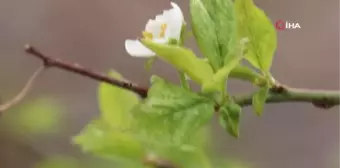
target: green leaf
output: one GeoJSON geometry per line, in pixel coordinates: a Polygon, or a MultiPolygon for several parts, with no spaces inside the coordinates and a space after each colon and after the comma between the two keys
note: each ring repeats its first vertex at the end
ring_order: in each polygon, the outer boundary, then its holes
{"type": "Polygon", "coordinates": [[[266,15],[264,11],[260,9],[254,4],[253,0],[235,0],[235,7],[238,27],[238,31],[239,39],[246,37],[249,38],[250,41],[247,46],[247,52],[245,56],[248,61],[255,67],[260,69],[265,72],[269,71],[272,64],[273,57],[277,46],[277,36],[276,31],[273,25],[270,20],[266,15]]]}
{"type": "Polygon", "coordinates": [[[211,142],[211,126],[209,125],[205,125],[207,126],[204,126],[200,129],[198,129],[196,134],[193,135],[193,139],[192,142],[194,146],[198,147],[198,148],[203,150],[208,149],[211,142]]]}
{"type": "Polygon", "coordinates": [[[188,91],[178,86],[169,83],[157,77],[152,77],[152,85],[148,93],[148,96],[142,104],[133,111],[133,115],[137,121],[137,128],[141,134],[141,138],[146,138],[147,143],[154,145],[163,145],[167,146],[180,145],[187,143],[192,144],[192,139],[189,138],[194,136],[197,132],[203,126],[210,120],[214,111],[214,102],[210,98],[194,93],[188,91]]]}
{"type": "Polygon", "coordinates": [[[201,0],[191,0],[190,3],[190,8],[193,34],[194,34],[197,44],[204,56],[208,58],[210,63],[215,70],[219,69],[222,65],[223,61],[220,55],[219,48],[218,39],[216,33],[216,27],[215,23],[209,15],[208,11],[207,10],[201,0]]]}
{"type": "Polygon", "coordinates": [[[162,60],[172,65],[178,70],[182,72],[185,72],[191,79],[199,84],[201,84],[205,81],[209,79],[210,79],[213,74],[213,71],[210,65],[203,60],[197,57],[196,56],[192,51],[186,48],[181,47],[177,45],[158,44],[146,39],[142,39],[141,42],[146,46],[156,53],[160,58],[162,60]]]}
{"type": "MultiPolygon", "coordinates": [[[[217,71],[212,78],[212,80],[208,81],[207,81],[203,84],[202,89],[204,92],[208,92],[219,91],[223,92],[225,89],[223,88],[227,87],[225,85],[230,74],[235,67],[240,66],[239,64],[243,57],[243,54],[245,42],[242,41],[238,46],[233,54],[235,55],[229,55],[231,56],[225,58],[226,62],[225,61],[224,67],[217,71]]],[[[249,74],[250,73],[246,74],[249,75],[249,74]]]]}
{"type": "Polygon", "coordinates": [[[260,88],[258,92],[254,94],[253,98],[252,99],[252,105],[254,110],[258,116],[261,116],[262,115],[264,110],[264,106],[266,102],[267,97],[269,92],[269,87],[267,86],[265,87],[260,88]]]}
{"type": "Polygon", "coordinates": [[[234,52],[237,46],[237,23],[235,15],[234,5],[232,1],[233,0],[203,0],[207,7],[207,9],[211,17],[214,21],[216,25],[216,33],[218,40],[219,48],[222,61],[224,61],[224,65],[225,65],[229,62],[227,61],[234,58],[229,58],[235,56],[234,52]]]}
{"type": "Polygon", "coordinates": [[[230,72],[229,77],[230,78],[238,79],[250,82],[254,84],[255,84],[259,81],[263,81],[265,80],[261,75],[254,71],[249,68],[249,67],[241,65],[238,65],[230,72]]]}
{"type": "MultiPolygon", "coordinates": [[[[139,101],[139,96],[134,93],[124,89],[117,87],[111,85],[103,82],[99,86],[99,92],[98,90],[99,98],[99,105],[103,120],[104,119],[108,124],[109,122],[111,126],[124,128],[128,127],[131,121],[129,112],[139,101]]],[[[120,74],[114,71],[110,71],[109,74],[110,77],[120,80],[124,80],[120,74]]]]}
{"type": "Polygon", "coordinates": [[[225,130],[231,135],[237,138],[238,136],[239,138],[239,125],[241,113],[241,108],[238,104],[232,103],[230,102],[220,107],[219,114],[219,119],[220,123],[225,130]]]}
{"type": "Polygon", "coordinates": [[[56,133],[60,128],[64,110],[60,104],[54,100],[44,97],[32,101],[19,107],[21,108],[17,111],[13,111],[13,113],[9,113],[5,122],[9,124],[9,127],[15,131],[17,131],[32,134],[37,134],[56,133]]]}
{"type": "Polygon", "coordinates": [[[234,59],[229,61],[228,64],[227,64],[215,74],[213,75],[212,80],[205,82],[202,87],[202,91],[207,92],[219,91],[223,91],[226,86],[225,87],[226,80],[227,80],[230,73],[239,63],[241,61],[242,57],[234,57],[234,59]]]}
{"type": "Polygon", "coordinates": [[[190,0],[190,9],[194,34],[198,45],[200,49],[204,56],[208,58],[211,64],[215,70],[220,69],[226,62],[226,58],[233,56],[236,45],[237,34],[236,31],[236,21],[234,12],[233,3],[231,0],[190,0]]]}
{"type": "Polygon", "coordinates": [[[73,143],[80,145],[83,151],[92,153],[102,157],[114,159],[119,160],[125,159],[129,159],[138,160],[142,156],[143,150],[141,145],[134,137],[128,129],[122,130],[124,129],[117,129],[113,127],[105,121],[101,120],[94,120],[83,129],[81,133],[73,138],[73,143]]]}

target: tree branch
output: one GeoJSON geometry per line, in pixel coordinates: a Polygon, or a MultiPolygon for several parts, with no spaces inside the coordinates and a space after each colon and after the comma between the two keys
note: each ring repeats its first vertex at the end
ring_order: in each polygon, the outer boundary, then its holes
{"type": "Polygon", "coordinates": [[[25,51],[29,54],[38,58],[42,60],[46,68],[53,67],[59,68],[68,71],[99,81],[105,82],[109,84],[123,88],[131,91],[139,95],[144,98],[148,95],[147,94],[148,89],[137,85],[127,81],[117,80],[108,76],[92,70],[90,69],[85,68],[80,65],[76,63],[72,63],[58,59],[50,57],[47,56],[43,54],[37,49],[29,45],[25,45],[25,51]]]}
{"type": "MultiPolygon", "coordinates": [[[[278,85],[271,89],[270,95],[267,99],[267,103],[297,102],[303,102],[312,103],[315,107],[327,109],[337,105],[339,105],[340,91],[323,91],[300,89],[290,88],[282,85],[278,85]]],[[[141,87],[137,85],[127,81],[123,81],[114,79],[108,76],[94,71],[83,67],[76,63],[70,63],[62,60],[49,57],[43,54],[39,50],[29,45],[25,45],[25,51],[30,54],[42,60],[46,68],[47,67],[54,67],[58,68],[78,74],[95,80],[103,82],[129,90],[139,95],[143,98],[147,97],[148,87],[141,87]]],[[[252,104],[252,98],[253,94],[250,95],[240,96],[234,99],[239,105],[243,106],[247,106],[252,104]]]]}
{"type": "MultiPolygon", "coordinates": [[[[315,90],[301,89],[285,87],[280,86],[280,88],[272,89],[268,97],[266,102],[269,103],[273,103],[294,102],[304,102],[311,103],[316,107],[326,109],[330,108],[334,106],[339,105],[340,93],[339,91],[329,91],[315,90]]],[[[252,98],[253,94],[249,94],[251,95],[240,96],[238,97],[234,97],[235,102],[239,104],[241,106],[247,106],[252,104],[252,98]]]]}

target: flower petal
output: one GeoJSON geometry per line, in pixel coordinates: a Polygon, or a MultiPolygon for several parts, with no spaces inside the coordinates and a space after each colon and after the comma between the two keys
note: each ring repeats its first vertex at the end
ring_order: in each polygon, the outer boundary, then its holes
{"type": "Polygon", "coordinates": [[[152,20],[150,19],[147,23],[145,29],[145,31],[151,33],[153,36],[153,38],[157,38],[159,35],[161,31],[161,26],[162,22],[156,20],[152,20]]]}
{"type": "Polygon", "coordinates": [[[180,8],[176,3],[172,2],[171,3],[172,9],[168,11],[167,15],[170,15],[165,17],[167,18],[170,17],[170,20],[168,20],[168,27],[166,31],[166,34],[168,38],[173,38],[177,40],[180,40],[181,31],[184,21],[184,17],[182,12],[180,8]]]}
{"type": "Polygon", "coordinates": [[[125,48],[129,55],[136,57],[150,57],[155,56],[155,53],[146,47],[138,40],[125,40],[125,48]]]}
{"type": "Polygon", "coordinates": [[[183,21],[184,19],[183,13],[182,12],[180,8],[176,3],[172,2],[171,1],[171,6],[174,8],[172,9],[173,11],[176,15],[175,15],[177,19],[183,21]]]}

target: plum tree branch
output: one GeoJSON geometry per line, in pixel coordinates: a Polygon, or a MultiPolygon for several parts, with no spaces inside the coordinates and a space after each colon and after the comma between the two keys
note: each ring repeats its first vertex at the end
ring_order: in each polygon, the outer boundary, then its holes
{"type": "Polygon", "coordinates": [[[29,54],[38,58],[42,60],[46,68],[54,67],[71,72],[99,81],[103,82],[129,90],[139,95],[143,98],[147,96],[147,91],[149,90],[145,87],[142,87],[132,83],[128,81],[117,80],[108,76],[90,69],[84,67],[76,63],[72,63],[59,59],[50,57],[41,53],[38,49],[35,48],[30,45],[25,45],[25,51],[29,54]]]}
{"type": "MultiPolygon", "coordinates": [[[[278,85],[271,89],[271,91],[267,99],[267,103],[273,103],[296,102],[303,102],[312,103],[315,107],[327,109],[335,106],[339,105],[340,93],[339,91],[323,91],[291,88],[286,86],[278,85]]],[[[108,76],[92,70],[86,68],[76,63],[72,63],[62,60],[50,57],[41,53],[39,50],[29,45],[25,45],[25,51],[29,54],[38,58],[42,60],[46,68],[53,67],[59,68],[64,70],[78,74],[98,81],[105,82],[109,84],[123,88],[133,92],[139,95],[143,98],[147,97],[148,87],[142,87],[128,81],[123,81],[114,79],[108,76]]],[[[242,106],[247,106],[252,104],[252,94],[249,95],[234,97],[235,102],[242,106]]]]}
{"type": "MultiPolygon", "coordinates": [[[[295,102],[304,102],[311,103],[316,107],[326,109],[339,105],[340,92],[338,91],[330,91],[316,90],[300,89],[294,88],[284,87],[282,91],[278,92],[272,90],[269,95],[266,102],[269,103],[274,103],[295,102]]],[[[249,95],[234,97],[235,102],[239,104],[241,106],[247,106],[252,104],[252,98],[253,94],[249,94],[249,95]]]]}

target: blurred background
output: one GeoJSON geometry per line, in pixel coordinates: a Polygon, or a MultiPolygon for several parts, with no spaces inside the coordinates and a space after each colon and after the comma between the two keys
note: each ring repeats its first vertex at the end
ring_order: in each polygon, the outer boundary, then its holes
{"type": "MultiPolygon", "coordinates": [[[[132,58],[124,51],[124,39],[139,37],[148,19],[170,7],[168,0],[27,0],[0,0],[0,100],[8,100],[19,91],[30,75],[42,62],[25,54],[23,50],[24,44],[29,43],[37,47],[48,55],[76,62],[99,71],[106,72],[110,69],[115,69],[129,79],[142,85],[147,85],[150,77],[153,73],[177,82],[176,72],[168,65],[158,61],[150,73],[143,70],[145,60],[132,58]]],[[[71,137],[79,132],[88,122],[99,114],[97,105],[97,82],[80,76],[57,69],[50,69],[41,76],[30,93],[24,101],[4,115],[0,121],[0,168],[21,168],[32,167],[39,162],[47,160],[62,160],[67,164],[77,164],[75,160],[85,160],[90,163],[94,158],[81,152],[79,147],[70,145],[71,137]]],[[[241,134],[239,139],[235,139],[227,134],[218,124],[214,124],[212,137],[215,151],[226,158],[237,160],[255,168],[321,168],[339,168],[339,107],[326,110],[314,108],[311,104],[295,103],[266,105],[264,116],[260,118],[255,116],[250,108],[245,108],[241,125],[241,134]]],[[[339,0],[322,1],[316,0],[255,0],[256,4],[264,10],[274,22],[280,19],[299,23],[302,29],[278,31],[278,48],[271,73],[281,82],[290,86],[334,90],[339,89],[339,0]]],[[[250,85],[234,81],[229,88],[235,93],[244,93],[251,89],[250,85]]],[[[188,0],[177,0],[188,20],[188,0]]],[[[189,40],[188,45],[196,49],[194,42],[189,40]]]]}

